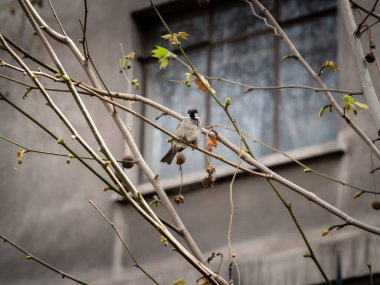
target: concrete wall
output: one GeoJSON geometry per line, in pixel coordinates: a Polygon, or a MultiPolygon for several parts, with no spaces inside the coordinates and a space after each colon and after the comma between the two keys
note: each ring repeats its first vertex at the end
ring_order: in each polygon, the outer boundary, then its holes
{"type": "MultiPolygon", "coordinates": [[[[0,140],[0,233],[22,245],[32,253],[64,271],[71,273],[92,284],[152,284],[136,269],[109,226],[87,202],[92,199],[118,225],[139,262],[162,284],[169,284],[180,277],[192,284],[199,274],[170,249],[162,246],[159,241],[160,236],[129,206],[115,203],[110,194],[101,191],[103,185],[76,161],[67,166],[64,158],[26,154],[22,165],[18,165],[16,154],[19,148],[0,140]]],[[[259,179],[240,175],[235,183],[234,198],[236,207],[233,231],[233,251],[237,253],[243,284],[310,284],[322,281],[319,273],[310,260],[305,260],[302,256],[306,249],[286,210],[265,182],[259,179]]],[[[280,187],[287,200],[291,201],[296,214],[329,277],[335,279],[337,251],[341,255],[343,277],[367,275],[367,262],[372,263],[374,272],[380,272],[380,242],[379,237],[348,227],[322,238],[320,234],[323,228],[340,222],[337,218],[300,196],[280,187]]],[[[125,83],[117,70],[120,53],[119,42],[123,43],[126,52],[133,49],[137,52],[142,49],[135,25],[129,14],[148,5],[142,1],[96,1],[88,1],[90,11],[88,37],[91,54],[108,87],[113,90],[125,90],[125,83]]],[[[218,179],[214,189],[203,189],[198,181],[188,185],[184,193],[187,202],[176,208],[200,247],[207,254],[221,251],[228,257],[226,245],[229,214],[229,176],[218,179]]],[[[370,153],[365,144],[341,121],[335,150],[304,160],[310,167],[368,189],[373,189],[370,153]]],[[[353,216],[380,227],[379,214],[370,207],[374,196],[364,195],[359,199],[353,200],[353,192],[344,187],[308,174],[291,164],[272,165],[273,170],[297,183],[353,216]]],[[[26,261],[23,255],[7,244],[0,244],[0,283],[9,285],[24,284],[73,284],[31,261],[26,261]]],[[[64,152],[53,140],[5,103],[0,102],[0,134],[34,149],[64,152]]],[[[26,101],[21,99],[24,89],[0,78],[0,90],[62,137],[80,152],[84,153],[52,112],[45,112],[44,100],[34,91],[26,101]]],[[[0,14],[0,31],[45,60],[51,62],[43,48],[31,34],[31,30],[18,10],[13,17],[4,9],[0,14]]],[[[338,57],[340,86],[349,90],[359,89],[355,67],[346,33],[339,16],[338,38],[339,46],[338,57]]],[[[120,158],[124,152],[123,142],[110,117],[96,100],[85,98],[96,123],[114,154],[120,158]]],[[[83,17],[83,2],[78,1],[55,1],[55,6],[68,34],[74,39],[81,37],[78,19],[83,17]]],[[[86,129],[85,122],[68,94],[54,93],[53,98],[92,146],[98,148],[86,129]]],[[[71,76],[85,78],[80,68],[66,48],[52,42],[71,76]]],[[[370,134],[375,134],[369,112],[361,112],[355,120],[370,134]]],[[[56,25],[45,0],[41,12],[49,24],[56,25]]],[[[135,66],[135,77],[141,76],[140,68],[135,66]]],[[[9,60],[4,51],[0,51],[0,58],[9,60]]],[[[164,210],[158,207],[159,216],[166,217],[164,210]]],[[[128,174],[136,179],[138,173],[134,170],[128,174]]],[[[376,90],[380,89],[380,82],[375,79],[376,90]]],[[[378,46],[378,33],[372,36],[378,46]]],[[[224,262],[221,272],[226,272],[227,266],[224,262]]],[[[1,74],[7,74],[7,70],[0,68],[1,74]]],[[[218,261],[211,265],[216,269],[218,261]]],[[[380,181],[377,174],[377,186],[380,181]]]]}

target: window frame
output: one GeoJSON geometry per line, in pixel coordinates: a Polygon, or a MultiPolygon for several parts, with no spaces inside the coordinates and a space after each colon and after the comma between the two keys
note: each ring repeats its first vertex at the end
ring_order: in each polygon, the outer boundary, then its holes
{"type": "MultiPolygon", "coordinates": [[[[212,57],[214,49],[224,44],[244,40],[249,38],[267,34],[273,34],[272,30],[264,26],[254,30],[255,31],[241,33],[221,39],[213,40],[213,32],[212,21],[215,8],[219,5],[233,5],[227,0],[215,0],[207,7],[202,9],[197,5],[196,1],[171,1],[158,6],[158,8],[163,17],[168,20],[178,17],[184,17],[188,18],[197,13],[202,12],[207,14],[208,22],[208,39],[194,44],[184,45],[183,49],[187,52],[199,50],[205,50],[207,55],[206,74],[211,76],[212,68],[212,57]]],[[[324,143],[320,143],[290,150],[286,153],[294,153],[295,157],[305,158],[305,150],[311,151],[309,157],[314,157],[316,154],[321,155],[332,153],[339,153],[344,151],[343,147],[337,143],[337,139],[324,143]],[[328,145],[326,151],[321,151],[321,146],[328,145]]],[[[337,5],[332,7],[293,18],[284,20],[278,20],[279,25],[285,29],[325,17],[333,16],[337,16],[337,5]]],[[[279,149],[280,143],[280,122],[279,109],[281,102],[281,90],[276,89],[272,91],[274,96],[273,125],[273,139],[272,146],[279,149]]],[[[132,16],[137,23],[143,27],[142,30],[147,29],[150,25],[161,24],[154,13],[151,9],[146,9],[132,13],[132,16]]],[[[274,38],[273,45],[273,64],[271,67],[274,75],[273,80],[274,85],[280,85],[280,80],[281,42],[279,38],[274,38]]],[[[211,102],[212,98],[209,96],[204,96],[206,112],[202,117],[202,124],[206,126],[211,124],[211,102]]],[[[145,93],[146,87],[146,74],[145,70],[146,64],[156,60],[151,57],[139,57],[138,59],[141,64],[142,70],[142,89],[145,93]]],[[[274,8],[272,12],[273,16],[277,19],[281,18],[282,0],[275,0],[273,4],[274,8]]],[[[198,175],[202,173],[198,172],[184,174],[192,179],[185,179],[193,182],[200,181],[203,176],[198,175]],[[197,179],[191,178],[196,176],[201,177],[197,179]]],[[[169,188],[175,187],[175,184],[179,185],[179,180],[171,177],[160,180],[166,181],[169,188]],[[172,182],[178,180],[178,183],[172,182]]],[[[144,135],[146,126],[143,123],[140,132],[140,147],[144,150],[144,135]]],[[[138,177],[138,182],[146,188],[151,188],[143,180],[143,173],[139,170],[138,177]]],[[[281,154],[272,154],[274,153],[262,157],[259,159],[271,161],[272,157],[281,156],[281,154]]],[[[227,167],[218,167],[217,170],[222,169],[222,177],[233,173],[233,171],[226,171],[227,167]]],[[[145,54],[149,54],[149,47],[143,40],[142,44],[145,54]]],[[[142,106],[142,111],[145,115],[145,106],[142,106]]],[[[204,166],[207,162],[206,156],[204,160],[204,166]]],[[[275,163],[268,163],[271,165],[278,165],[275,163]]]]}

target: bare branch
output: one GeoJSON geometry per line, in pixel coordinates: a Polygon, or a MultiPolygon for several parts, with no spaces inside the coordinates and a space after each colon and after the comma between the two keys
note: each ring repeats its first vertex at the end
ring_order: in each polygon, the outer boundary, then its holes
{"type": "Polygon", "coordinates": [[[124,239],[119,231],[116,227],[115,225],[91,200],[89,202],[102,216],[111,226],[114,231],[132,259],[134,263],[134,266],[141,270],[147,277],[151,279],[154,283],[159,285],[159,283],[142,267],[138,262],[136,258],[127,245],[124,239]]]}
{"type": "Polygon", "coordinates": [[[8,243],[18,250],[26,255],[25,258],[28,260],[32,260],[58,274],[63,278],[67,278],[79,284],[87,285],[89,284],[85,282],[67,273],[66,273],[59,269],[53,266],[39,258],[33,255],[23,248],[8,238],[0,234],[0,238],[2,238],[4,242],[4,243],[8,243]]]}

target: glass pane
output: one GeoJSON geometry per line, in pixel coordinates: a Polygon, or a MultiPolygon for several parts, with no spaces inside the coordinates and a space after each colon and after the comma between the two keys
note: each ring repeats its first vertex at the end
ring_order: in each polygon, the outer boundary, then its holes
{"type": "MultiPolygon", "coordinates": [[[[332,140],[336,138],[337,128],[337,116],[333,113],[326,112],[322,118],[317,115],[321,107],[329,103],[323,94],[304,90],[287,89],[281,91],[280,122],[281,149],[286,150],[324,142],[332,140]]],[[[337,58],[336,33],[336,17],[332,16],[309,22],[300,26],[295,26],[286,30],[288,35],[300,52],[314,69],[318,72],[324,61],[328,59],[336,62],[337,58]]],[[[280,70],[281,85],[296,84],[312,86],[317,87],[315,83],[297,61],[293,60],[288,60],[281,63],[280,70]]],[[[328,87],[333,88],[337,86],[338,80],[338,75],[327,69],[321,77],[328,87]]],[[[282,44],[281,49],[282,55],[290,54],[287,47],[282,44]]]]}
{"type": "MultiPolygon", "coordinates": [[[[265,27],[262,21],[253,15],[249,5],[241,1],[231,1],[231,2],[218,5],[214,12],[213,10],[212,27],[213,31],[212,40],[220,40],[228,37],[232,37],[241,34],[247,33],[265,27]]],[[[261,2],[267,9],[272,10],[273,8],[273,1],[266,0],[261,2]]]]}
{"type": "MultiPolygon", "coordinates": [[[[231,44],[224,44],[213,49],[212,65],[212,74],[242,83],[253,85],[273,85],[273,38],[270,34],[252,38],[231,44]]],[[[213,86],[217,93],[218,97],[223,103],[228,96],[232,99],[232,103],[229,109],[243,131],[260,139],[267,143],[271,144],[273,139],[273,98],[270,92],[262,92],[258,91],[245,94],[242,92],[246,89],[239,86],[221,82],[215,82],[213,86]]],[[[212,111],[211,124],[232,127],[232,125],[221,108],[213,100],[211,111],[212,111]]],[[[239,136],[235,133],[228,132],[218,129],[224,135],[234,143],[239,145],[239,136]]],[[[216,151],[229,159],[236,160],[236,156],[218,146],[216,151]]],[[[255,145],[254,152],[258,156],[268,153],[267,149],[255,145]]]]}
{"type": "MultiPolygon", "coordinates": [[[[194,14],[181,15],[181,17],[177,17],[166,19],[165,20],[169,27],[173,33],[177,33],[181,31],[189,33],[189,37],[187,40],[183,40],[182,43],[184,47],[193,44],[206,41],[208,36],[208,14],[205,11],[194,14]]],[[[161,36],[169,33],[161,23],[158,23],[158,26],[150,30],[149,48],[153,48],[156,44],[167,48],[170,48],[169,42],[161,37],[161,36]]]]}
{"type": "MultiPolygon", "coordinates": [[[[189,72],[179,62],[171,61],[165,70],[159,70],[159,62],[150,63],[146,67],[146,93],[149,98],[170,108],[181,114],[186,115],[188,108],[197,108],[202,119],[206,117],[205,102],[205,96],[194,87],[189,88],[185,87],[184,83],[174,83],[169,80],[185,80],[185,72],[189,72]]],[[[170,143],[167,142],[168,136],[146,124],[144,132],[144,157],[152,168],[155,173],[158,173],[161,178],[167,178],[175,175],[179,175],[178,166],[173,162],[170,166],[161,162],[160,161],[170,147],[170,143]]],[[[184,174],[188,173],[194,170],[202,169],[205,161],[201,153],[187,149],[184,152],[187,158],[186,162],[183,166],[184,174]]],[[[194,65],[198,68],[200,72],[204,72],[206,68],[205,64],[207,61],[205,52],[192,52],[188,54],[194,65]]],[[[163,116],[158,121],[159,124],[170,131],[174,132],[179,122],[171,117],[167,116],[163,116]]],[[[161,114],[156,110],[148,108],[145,114],[153,120],[161,114]]],[[[204,146],[203,138],[198,144],[204,146]]],[[[203,119],[202,125],[205,123],[203,119]]]]}
{"type": "Polygon", "coordinates": [[[317,12],[325,10],[329,8],[336,7],[336,0],[282,0],[281,5],[281,20],[287,20],[292,19],[310,14],[310,13],[317,12]]]}

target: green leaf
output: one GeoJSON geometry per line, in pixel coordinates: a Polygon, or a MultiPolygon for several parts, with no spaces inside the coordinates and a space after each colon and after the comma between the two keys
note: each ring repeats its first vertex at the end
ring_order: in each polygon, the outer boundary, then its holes
{"type": "Polygon", "coordinates": [[[367,110],[368,109],[368,105],[367,104],[355,101],[354,103],[353,103],[355,107],[359,109],[363,109],[367,110]]]}
{"type": "Polygon", "coordinates": [[[345,102],[349,104],[353,104],[355,101],[352,97],[348,95],[344,95],[342,98],[345,102]]]}
{"type": "Polygon", "coordinates": [[[179,279],[177,280],[172,284],[175,285],[185,285],[186,283],[187,282],[183,279],[179,279]]]}
{"type": "Polygon", "coordinates": [[[156,46],[156,49],[152,50],[153,55],[151,56],[159,59],[165,57],[166,57],[169,52],[170,51],[165,48],[160,46],[156,46]]]}
{"type": "Polygon", "coordinates": [[[177,55],[176,55],[165,48],[164,48],[160,46],[156,46],[156,49],[152,50],[152,57],[157,58],[161,64],[160,67],[160,69],[165,69],[167,66],[169,62],[168,59],[171,59],[177,57],[177,55]]]}
{"type": "Polygon", "coordinates": [[[363,191],[359,191],[355,193],[354,196],[355,199],[361,196],[364,192],[363,191]]]}

